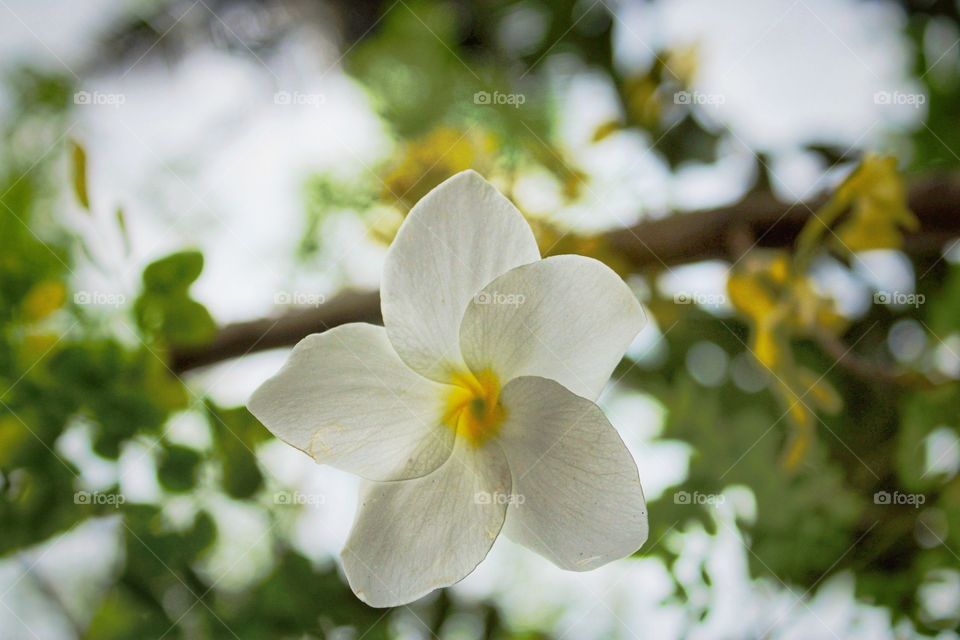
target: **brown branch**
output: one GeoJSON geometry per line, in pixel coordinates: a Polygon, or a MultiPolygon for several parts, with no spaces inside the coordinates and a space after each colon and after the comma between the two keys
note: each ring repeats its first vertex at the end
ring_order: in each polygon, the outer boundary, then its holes
{"type": "Polygon", "coordinates": [[[888,362],[881,362],[869,360],[853,352],[851,348],[841,339],[831,335],[824,334],[816,336],[815,341],[824,352],[833,358],[839,367],[862,379],[874,381],[889,385],[913,389],[931,389],[950,380],[934,380],[918,372],[902,370],[888,362]]]}
{"type": "MultiPolygon", "coordinates": [[[[752,196],[731,207],[674,215],[660,219],[642,222],[632,227],[613,231],[605,235],[607,246],[636,270],[655,269],[712,259],[731,259],[731,230],[740,238],[755,238],[759,247],[789,247],[820,201],[789,205],[779,201],[769,194],[761,193],[752,196]]],[[[378,293],[347,291],[318,307],[294,311],[282,316],[232,324],[223,327],[212,342],[201,347],[173,350],[172,369],[180,372],[266,349],[291,346],[307,335],[349,322],[382,323],[378,293]]],[[[904,250],[914,256],[938,255],[948,243],[960,235],[960,176],[951,174],[916,181],[910,189],[910,206],[921,222],[921,230],[906,237],[904,250]]]]}
{"type": "MultiPolygon", "coordinates": [[[[790,205],[777,200],[769,193],[758,193],[730,207],[676,215],[646,222],[608,234],[609,245],[637,269],[661,266],[671,266],[705,260],[730,258],[729,230],[737,228],[737,234],[755,237],[760,247],[789,247],[814,210],[822,204],[822,199],[790,205]]],[[[905,251],[913,255],[936,254],[952,239],[960,235],[960,175],[951,174],[917,181],[912,185],[909,198],[910,206],[921,222],[921,232],[907,236],[905,251]]]]}
{"type": "Polygon", "coordinates": [[[316,308],[299,309],[275,318],[266,318],[231,324],[222,327],[211,342],[201,347],[173,350],[172,355],[172,369],[176,372],[181,372],[254,352],[293,345],[307,335],[352,322],[382,323],[378,292],[345,291],[316,308]]]}

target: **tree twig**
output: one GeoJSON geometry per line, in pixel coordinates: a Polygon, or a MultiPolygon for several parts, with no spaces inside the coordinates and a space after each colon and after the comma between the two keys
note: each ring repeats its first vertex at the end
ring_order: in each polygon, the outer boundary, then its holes
{"type": "MultiPolygon", "coordinates": [[[[785,205],[770,194],[759,192],[730,207],[668,216],[610,232],[603,236],[606,246],[625,260],[634,271],[667,268],[682,264],[714,259],[731,259],[733,253],[743,251],[743,247],[731,246],[731,229],[740,238],[755,238],[757,247],[789,247],[821,201],[785,205]]],[[[378,292],[348,291],[317,307],[293,311],[279,317],[258,319],[223,326],[210,343],[199,347],[176,349],[170,354],[173,371],[181,372],[262,350],[293,345],[307,335],[350,322],[382,323],[378,292]]],[[[960,175],[949,174],[928,177],[911,184],[909,205],[921,222],[921,230],[906,237],[904,251],[914,256],[935,255],[960,234],[960,175]]],[[[847,364],[855,361],[845,357],[847,364]]],[[[866,369],[856,366],[861,373],[866,369]]]]}
{"type": "Polygon", "coordinates": [[[869,360],[853,352],[851,348],[842,340],[832,335],[823,334],[816,336],[815,341],[824,352],[834,359],[839,367],[858,377],[869,380],[877,381],[890,385],[915,389],[932,388],[938,386],[939,382],[916,372],[904,371],[893,364],[869,360]]]}

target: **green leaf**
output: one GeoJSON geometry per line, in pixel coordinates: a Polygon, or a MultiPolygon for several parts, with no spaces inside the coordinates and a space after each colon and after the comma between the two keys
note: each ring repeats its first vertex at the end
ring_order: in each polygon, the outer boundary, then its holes
{"type": "Polygon", "coordinates": [[[193,489],[196,484],[199,469],[202,459],[200,453],[193,449],[179,445],[168,445],[163,448],[158,465],[157,471],[158,479],[165,488],[174,492],[185,492],[193,489]]]}
{"type": "Polygon", "coordinates": [[[144,333],[169,346],[195,346],[209,341],[216,333],[216,323],[207,309],[201,304],[190,298],[188,290],[190,286],[199,276],[203,268],[203,255],[197,251],[186,251],[172,254],[147,266],[143,274],[144,289],[135,301],[134,310],[138,324],[144,333]]]}
{"type": "Polygon", "coordinates": [[[90,204],[87,177],[87,157],[85,149],[75,140],[71,140],[69,144],[70,148],[73,189],[78,200],[85,210],[90,210],[90,204]]]}
{"type": "Polygon", "coordinates": [[[198,278],[202,271],[204,262],[202,253],[195,250],[188,250],[171,254],[152,263],[146,267],[143,273],[143,281],[145,289],[152,293],[162,294],[174,292],[184,292],[198,278]]]}
{"type": "Polygon", "coordinates": [[[121,584],[114,587],[100,605],[86,630],[85,637],[103,640],[122,640],[135,637],[159,637],[167,632],[171,627],[171,623],[164,614],[162,609],[155,606],[149,606],[149,599],[126,585],[121,584]]]}
{"type": "Polygon", "coordinates": [[[163,337],[168,344],[179,346],[191,346],[205,343],[212,338],[216,331],[216,323],[207,309],[201,304],[195,301],[184,297],[166,306],[162,330],[163,337]]]}
{"type": "Polygon", "coordinates": [[[118,207],[115,212],[115,218],[117,222],[117,226],[122,237],[124,249],[128,255],[131,251],[131,244],[126,219],[126,215],[122,207],[118,207]]]}
{"type": "Polygon", "coordinates": [[[952,264],[949,268],[939,290],[935,292],[926,308],[926,314],[931,332],[939,336],[947,336],[954,332],[960,330],[960,265],[952,264]]]}
{"type": "Polygon", "coordinates": [[[211,404],[208,407],[209,420],[216,440],[217,455],[221,461],[223,489],[232,497],[240,499],[250,498],[262,485],[263,477],[254,454],[256,445],[267,438],[269,434],[263,426],[243,407],[224,409],[211,404]]]}
{"type": "Polygon", "coordinates": [[[950,385],[914,393],[906,399],[900,411],[900,428],[897,433],[896,444],[896,471],[902,486],[911,491],[922,491],[940,484],[941,478],[936,474],[928,474],[926,467],[927,460],[926,439],[937,428],[943,426],[956,426],[958,418],[957,405],[957,385],[950,385]]]}

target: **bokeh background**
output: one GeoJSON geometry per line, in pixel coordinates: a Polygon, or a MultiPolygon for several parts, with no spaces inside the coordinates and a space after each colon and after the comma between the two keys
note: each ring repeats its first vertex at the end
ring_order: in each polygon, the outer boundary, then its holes
{"type": "Polygon", "coordinates": [[[424,2],[417,0],[0,0],[0,638],[570,638],[956,638],[960,612],[960,392],[960,185],[960,34],[957,2],[834,0],[518,0],[424,2]],[[544,253],[579,253],[603,259],[625,277],[646,305],[648,321],[600,401],[636,458],[649,503],[651,538],[637,555],[586,574],[566,573],[501,538],[485,563],[460,584],[397,610],[371,610],[350,594],[336,562],[356,507],[356,481],[278,442],[242,407],[252,390],[279,367],[296,338],[342,322],[378,319],[376,288],[385,251],[408,208],[442,179],[473,166],[513,199],[532,223],[544,253]]]}

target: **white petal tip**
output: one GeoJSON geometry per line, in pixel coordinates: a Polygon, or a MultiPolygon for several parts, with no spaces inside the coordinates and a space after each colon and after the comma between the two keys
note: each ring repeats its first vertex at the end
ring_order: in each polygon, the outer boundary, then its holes
{"type": "Polygon", "coordinates": [[[466,169],[455,174],[449,178],[444,182],[449,181],[464,179],[478,179],[485,182],[488,182],[481,174],[473,169],[466,169]]]}

